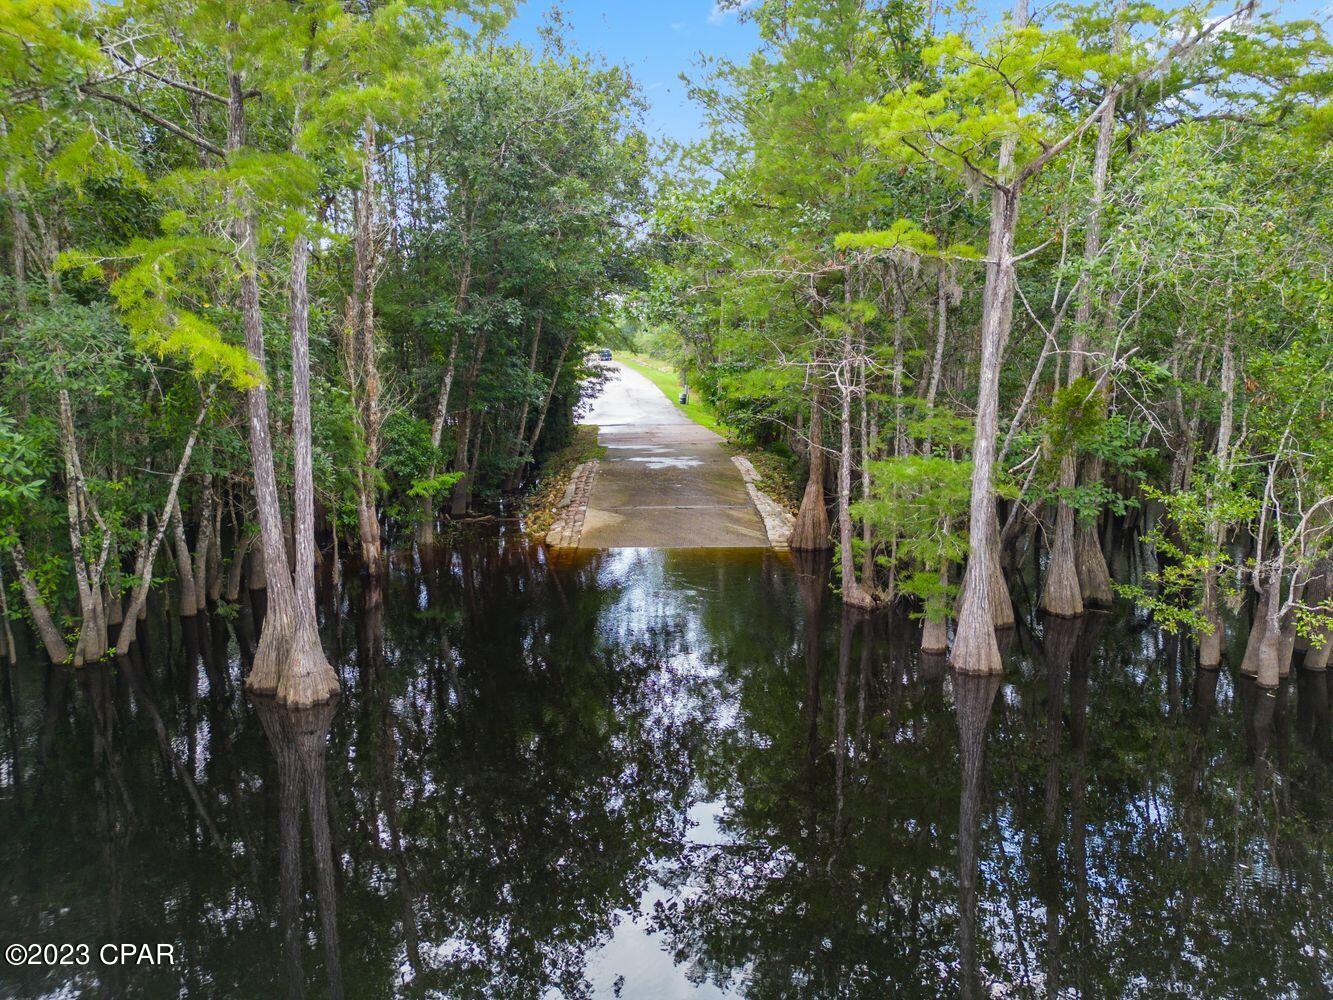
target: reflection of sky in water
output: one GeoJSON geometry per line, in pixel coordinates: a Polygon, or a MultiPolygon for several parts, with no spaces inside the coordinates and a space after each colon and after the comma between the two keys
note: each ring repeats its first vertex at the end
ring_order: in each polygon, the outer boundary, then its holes
{"type": "Polygon", "coordinates": [[[649,470],[655,470],[671,468],[682,469],[703,465],[702,459],[688,457],[633,457],[628,461],[644,463],[649,470]]]}
{"type": "Polygon", "coordinates": [[[603,443],[608,450],[629,451],[637,453],[623,460],[643,464],[650,470],[694,468],[704,464],[703,460],[697,457],[681,454],[670,448],[662,446],[642,444],[617,444],[609,441],[603,443]]]}
{"type": "MultiPolygon", "coordinates": [[[[600,554],[598,587],[618,591],[617,600],[605,609],[600,621],[606,641],[625,646],[641,640],[665,642],[664,672],[670,680],[658,686],[657,720],[663,724],[709,714],[719,726],[732,727],[738,711],[734,692],[728,692],[718,665],[712,658],[716,651],[704,617],[705,606],[719,597],[714,589],[700,585],[717,576],[708,572],[698,554],[651,549],[613,549],[600,554]],[[719,699],[705,706],[698,702],[698,686],[676,680],[709,681],[706,690],[719,699]]],[[[587,973],[596,997],[613,997],[619,981],[621,998],[710,1000],[738,995],[706,981],[696,985],[687,978],[689,967],[675,964],[662,935],[647,932],[648,917],[657,903],[682,902],[691,894],[671,893],[652,882],[640,898],[637,914],[621,912],[610,940],[589,957],[587,973]]],[[[687,845],[698,847],[720,846],[730,842],[717,823],[724,808],[720,802],[697,801],[686,812],[687,845]]],[[[759,563],[761,552],[737,553],[734,559],[759,563]]]]}

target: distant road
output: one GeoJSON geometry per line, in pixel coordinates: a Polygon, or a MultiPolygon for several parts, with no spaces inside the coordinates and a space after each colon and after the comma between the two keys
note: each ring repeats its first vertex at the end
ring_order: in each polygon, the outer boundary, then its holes
{"type": "Polygon", "coordinates": [[[762,519],[749,499],[741,474],[723,449],[720,436],[686,418],[649,379],[618,362],[610,362],[612,376],[581,423],[599,427],[599,442],[607,448],[592,484],[578,547],[596,549],[630,547],[669,548],[729,547],[769,547],[762,519]]]}

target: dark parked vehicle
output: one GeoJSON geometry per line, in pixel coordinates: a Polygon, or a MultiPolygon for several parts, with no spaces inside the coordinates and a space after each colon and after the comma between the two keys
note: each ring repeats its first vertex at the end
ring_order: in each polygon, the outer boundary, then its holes
{"type": "Polygon", "coordinates": [[[608,349],[600,349],[597,353],[600,360],[607,361],[612,360],[612,352],[608,349]]]}

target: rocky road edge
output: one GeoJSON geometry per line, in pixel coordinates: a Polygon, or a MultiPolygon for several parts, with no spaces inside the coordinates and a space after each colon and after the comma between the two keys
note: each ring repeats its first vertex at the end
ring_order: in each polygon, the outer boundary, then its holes
{"type": "Polygon", "coordinates": [[[795,519],[791,514],[758,488],[759,475],[751,462],[743,456],[736,455],[730,458],[741,473],[748,494],[763,522],[770,546],[775,549],[787,550],[795,519]]]}
{"type": "Polygon", "coordinates": [[[546,544],[554,548],[577,548],[581,538],[591,487],[599,465],[598,460],[594,459],[579,464],[571,476],[559,506],[558,512],[545,537],[546,544]]]}

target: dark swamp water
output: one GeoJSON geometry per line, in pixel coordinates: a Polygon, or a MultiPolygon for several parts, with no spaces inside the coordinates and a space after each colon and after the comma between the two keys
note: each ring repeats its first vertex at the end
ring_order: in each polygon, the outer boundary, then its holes
{"type": "Polygon", "coordinates": [[[247,699],[239,685],[254,629],[251,610],[182,626],[155,607],[143,649],[127,664],[69,672],[30,662],[5,672],[0,723],[0,939],[7,942],[172,942],[180,959],[168,967],[0,968],[0,996],[388,997],[713,997],[1064,996],[1321,997],[1333,993],[1333,812],[1329,807],[1329,699],[1324,677],[1295,671],[1276,699],[1262,697],[1227,673],[1196,673],[1190,653],[1127,607],[1075,623],[1026,618],[1010,637],[1003,681],[961,680],[917,653],[911,622],[846,617],[814,567],[762,552],[609,551],[552,566],[539,549],[502,537],[441,548],[429,562],[397,562],[379,593],[354,580],[322,594],[326,645],[345,686],[336,706],[295,715],[247,699]]]}

